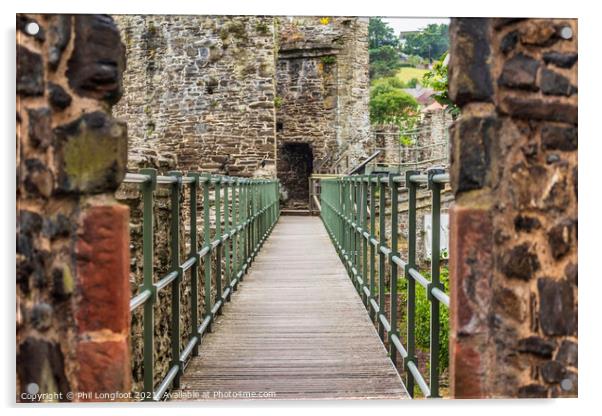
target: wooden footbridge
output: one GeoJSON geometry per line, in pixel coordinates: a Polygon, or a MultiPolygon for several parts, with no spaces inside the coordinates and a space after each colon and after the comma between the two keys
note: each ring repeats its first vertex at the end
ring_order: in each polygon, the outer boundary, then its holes
{"type": "Polygon", "coordinates": [[[416,188],[428,184],[433,196],[433,253],[439,253],[439,195],[447,176],[438,170],[424,174],[410,172],[405,177],[368,175],[326,179],[321,182],[321,218],[306,216],[279,216],[278,182],[194,174],[183,176],[177,172],[158,177],[153,169],[126,176],[126,182],[140,183],[143,199],[144,281],[138,294],[132,298],[130,309],[144,308],[144,397],[149,400],[180,399],[403,399],[413,397],[415,389],[427,397],[439,397],[439,306],[449,306],[449,300],[439,280],[438,259],[433,259],[430,281],[414,265],[416,246],[416,188]],[[171,233],[172,271],[156,280],[153,271],[153,212],[154,190],[161,184],[171,188],[171,233]],[[154,368],[154,306],[159,291],[171,289],[171,367],[158,384],[154,368]],[[415,282],[427,291],[431,305],[431,351],[428,384],[418,368],[415,353],[415,282]],[[385,229],[398,230],[399,191],[407,191],[409,207],[409,249],[404,261],[398,250],[396,232],[387,239],[385,229]],[[182,343],[180,325],[182,276],[191,273],[191,338],[182,343]],[[186,259],[180,259],[179,228],[183,187],[189,187],[190,252],[186,259]],[[407,334],[400,335],[397,299],[397,280],[402,276],[408,279],[407,334]],[[203,222],[199,221],[197,208],[203,206],[203,222]],[[386,277],[392,290],[386,294],[386,277]],[[203,299],[199,296],[201,287],[205,287],[203,299]],[[390,307],[384,305],[388,296],[390,307]]]}

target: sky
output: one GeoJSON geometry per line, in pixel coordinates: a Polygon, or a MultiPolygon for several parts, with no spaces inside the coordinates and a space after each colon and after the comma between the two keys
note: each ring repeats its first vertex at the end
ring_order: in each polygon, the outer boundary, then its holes
{"type": "Polygon", "coordinates": [[[428,24],[435,23],[439,24],[444,23],[449,24],[450,18],[404,18],[402,17],[398,18],[388,17],[386,18],[382,18],[383,21],[389,24],[394,30],[396,35],[398,35],[400,31],[413,31],[421,29],[427,26],[428,24]]]}

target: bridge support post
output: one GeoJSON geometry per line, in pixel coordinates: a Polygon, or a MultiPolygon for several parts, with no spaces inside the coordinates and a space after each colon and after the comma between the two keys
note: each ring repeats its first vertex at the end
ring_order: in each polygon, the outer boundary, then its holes
{"type": "Polygon", "coordinates": [[[192,336],[196,336],[199,340],[192,349],[192,356],[198,356],[200,340],[201,336],[198,330],[199,326],[198,312],[199,292],[199,267],[201,259],[198,254],[199,250],[198,244],[197,223],[198,200],[197,195],[199,184],[199,174],[195,173],[188,173],[188,176],[193,178],[193,182],[190,186],[190,197],[189,201],[190,209],[190,246],[189,257],[194,257],[195,261],[191,267],[191,318],[192,336]]]}
{"type": "Polygon", "coordinates": [[[211,288],[212,284],[211,254],[212,256],[211,247],[210,222],[210,199],[211,175],[207,174],[203,174],[203,239],[203,243],[206,253],[204,256],[204,310],[205,308],[204,319],[210,320],[206,330],[210,333],[212,330],[212,303],[211,288]]]}
{"type": "Polygon", "coordinates": [[[181,335],[180,322],[181,284],[183,280],[183,270],[180,264],[180,199],[182,188],[182,173],[177,171],[171,171],[167,174],[178,179],[171,186],[171,194],[170,203],[171,207],[170,222],[170,243],[171,265],[171,271],[177,273],[177,277],[172,281],[171,290],[171,367],[178,366],[178,373],[175,377],[172,384],[174,388],[179,387],[179,380],[182,373],[183,364],[180,360],[181,344],[181,335]]]}
{"type": "Polygon", "coordinates": [[[409,271],[412,268],[416,268],[416,208],[417,184],[409,179],[420,172],[415,171],[407,171],[405,177],[405,182],[408,193],[408,261],[404,271],[404,275],[407,281],[407,348],[408,356],[405,360],[404,365],[407,375],[406,386],[411,397],[414,397],[414,392],[416,381],[412,372],[410,371],[409,364],[417,364],[415,352],[416,344],[415,340],[416,312],[416,281],[410,276],[409,271]]]}
{"type": "MultiPolygon", "coordinates": [[[[386,246],[386,187],[380,176],[377,176],[379,193],[379,244],[378,248],[379,260],[379,280],[378,287],[379,293],[378,297],[379,301],[379,315],[385,316],[385,287],[386,259],[385,253],[379,248],[386,246]]],[[[378,323],[378,332],[381,339],[385,341],[385,328],[379,316],[378,323]]]]}
{"type": "MultiPolygon", "coordinates": [[[[391,359],[394,365],[396,365],[398,352],[392,340],[392,335],[398,335],[398,318],[397,314],[398,296],[398,265],[394,262],[390,262],[390,321],[391,328],[388,334],[389,350],[391,359]]],[[[398,186],[394,179],[393,175],[389,174],[389,182],[391,202],[391,251],[389,258],[394,255],[399,257],[398,246],[398,235],[399,231],[398,222],[398,186]]]]}
{"type": "MultiPolygon", "coordinates": [[[[370,202],[369,200],[370,220],[370,232],[369,247],[370,269],[370,295],[372,299],[375,299],[376,293],[376,252],[375,245],[371,242],[376,239],[375,231],[376,227],[376,184],[373,180],[374,178],[372,174],[368,175],[370,202]]],[[[377,319],[377,315],[374,309],[371,306],[370,311],[370,316],[373,322],[377,319]]]]}

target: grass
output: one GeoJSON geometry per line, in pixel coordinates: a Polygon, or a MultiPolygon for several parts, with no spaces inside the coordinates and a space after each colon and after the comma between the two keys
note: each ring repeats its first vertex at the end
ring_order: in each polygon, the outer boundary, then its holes
{"type": "Polygon", "coordinates": [[[403,67],[398,70],[396,77],[404,82],[407,82],[414,78],[418,79],[419,83],[421,81],[424,74],[429,70],[411,67],[403,67]]]}

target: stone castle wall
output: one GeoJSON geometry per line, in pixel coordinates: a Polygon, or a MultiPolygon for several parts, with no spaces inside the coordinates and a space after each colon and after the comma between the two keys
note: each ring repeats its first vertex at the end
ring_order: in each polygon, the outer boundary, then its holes
{"type": "Polygon", "coordinates": [[[190,170],[245,176],[277,176],[281,178],[284,195],[308,186],[303,172],[306,155],[286,154],[285,143],[307,143],[311,149],[309,173],[325,159],[351,147],[350,164],[357,163],[365,154],[362,143],[369,139],[367,20],[355,18],[220,16],[144,16],[123,15],[115,17],[126,44],[128,65],[124,77],[125,97],[114,109],[115,116],[127,121],[130,131],[129,168],[153,166],[164,172],[171,169],[190,170]],[[277,175],[277,163],[282,165],[277,175]]]}
{"type": "Polygon", "coordinates": [[[171,168],[247,176],[251,176],[260,170],[273,172],[275,155],[274,123],[275,65],[274,29],[273,18],[262,17],[121,15],[115,18],[125,41],[128,65],[124,75],[125,97],[114,110],[114,114],[127,122],[131,132],[130,147],[130,167],[153,165],[161,169],[171,168]]]}
{"type": "Polygon", "coordinates": [[[130,382],[128,266],[129,262],[128,209],[115,201],[114,194],[125,174],[127,155],[127,128],[111,117],[110,110],[122,95],[122,74],[124,67],[124,48],[113,20],[105,15],[40,15],[18,14],[17,19],[17,69],[16,73],[17,143],[16,164],[17,168],[16,331],[17,370],[16,381],[17,401],[39,401],[30,394],[47,394],[56,401],[99,400],[79,393],[113,393],[130,390],[130,382]],[[27,27],[39,27],[38,33],[28,32],[27,27]]]}
{"type": "Polygon", "coordinates": [[[452,393],[455,397],[550,397],[577,395],[577,45],[577,21],[570,19],[452,19],[450,30],[449,94],[462,109],[462,114],[452,128],[451,180],[456,200],[451,213],[452,246],[450,250],[451,312],[450,356],[452,393]]]}
{"type": "Polygon", "coordinates": [[[287,144],[296,143],[307,143],[311,149],[312,164],[308,170],[328,171],[332,169],[340,153],[349,150],[350,156],[344,160],[352,166],[366,155],[361,144],[369,139],[368,98],[369,81],[368,71],[367,20],[341,17],[334,18],[296,17],[278,19],[279,30],[277,78],[277,98],[276,125],[278,149],[278,176],[285,191],[295,203],[307,204],[307,175],[303,175],[305,158],[289,154],[287,144]]]}

